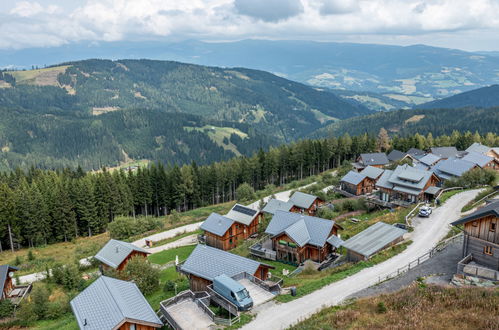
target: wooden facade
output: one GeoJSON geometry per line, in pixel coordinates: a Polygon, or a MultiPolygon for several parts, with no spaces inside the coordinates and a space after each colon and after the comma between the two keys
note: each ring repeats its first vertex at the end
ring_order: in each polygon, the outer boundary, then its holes
{"type": "Polygon", "coordinates": [[[489,169],[492,170],[499,171],[499,161],[496,159],[492,159],[492,160],[481,168],[485,169],[489,169]]]}
{"type": "Polygon", "coordinates": [[[156,329],[161,328],[161,326],[152,324],[150,323],[145,323],[140,321],[134,320],[130,320],[126,319],[124,323],[117,328],[117,329],[122,330],[152,330],[156,329]]]}
{"type": "Polygon", "coordinates": [[[463,244],[463,257],[467,256],[471,254],[474,260],[479,264],[495,270],[499,270],[499,217],[492,215],[488,215],[465,223],[464,228],[465,236],[463,244]]]}
{"type": "Polygon", "coordinates": [[[369,194],[370,193],[374,190],[375,186],[375,180],[372,179],[366,176],[363,180],[356,185],[346,182],[341,182],[341,189],[347,192],[358,196],[361,195],[369,194]]]}
{"type": "Polygon", "coordinates": [[[383,187],[378,187],[380,188],[381,200],[388,202],[394,200],[400,200],[409,202],[413,203],[425,201],[429,201],[429,197],[423,192],[431,186],[437,186],[440,180],[435,174],[432,174],[429,180],[428,180],[423,188],[417,196],[387,188],[383,187]]]}
{"type": "Polygon", "coordinates": [[[263,217],[263,213],[260,212],[252,221],[249,226],[235,221],[225,233],[221,236],[215,234],[207,231],[205,231],[205,239],[207,245],[213,247],[223,250],[229,250],[237,247],[239,243],[248,238],[253,234],[257,233],[258,227],[262,217],[263,217]]]}
{"type": "MultiPolygon", "coordinates": [[[[146,258],[147,258],[148,254],[140,251],[133,250],[118,266],[116,269],[118,271],[122,271],[126,266],[126,265],[131,258],[135,256],[140,256],[146,258]]],[[[113,269],[113,268],[106,264],[102,263],[101,264],[102,268],[104,271],[107,270],[113,269]]]]}
{"type": "Polygon", "coordinates": [[[13,290],[14,286],[13,281],[11,277],[7,276],[4,284],[4,288],[1,297],[0,295],[0,300],[8,297],[9,293],[13,290]]]}
{"type": "Polygon", "coordinates": [[[317,197],[314,201],[309,208],[305,209],[295,205],[291,208],[289,212],[298,213],[302,213],[307,215],[314,216],[319,207],[323,205],[325,201],[317,197]]]}

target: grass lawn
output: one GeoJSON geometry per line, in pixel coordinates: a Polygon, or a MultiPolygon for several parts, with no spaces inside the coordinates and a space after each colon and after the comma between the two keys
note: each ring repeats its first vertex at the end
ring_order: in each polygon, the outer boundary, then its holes
{"type": "Polygon", "coordinates": [[[178,254],[179,261],[184,261],[189,256],[196,246],[197,245],[189,245],[191,246],[186,246],[173,249],[166,250],[153,254],[148,257],[149,261],[152,263],[163,265],[169,262],[174,261],[178,254]]]}
{"type": "Polygon", "coordinates": [[[445,203],[448,199],[456,194],[457,194],[464,191],[463,189],[455,189],[457,190],[453,190],[447,191],[442,193],[439,199],[441,204],[445,203]]]}
{"type": "Polygon", "coordinates": [[[146,296],[147,300],[153,309],[153,310],[157,311],[159,308],[160,302],[175,296],[175,291],[165,292],[163,289],[167,281],[174,281],[177,285],[177,293],[189,289],[189,282],[187,278],[183,275],[176,272],[175,267],[169,267],[169,268],[162,270],[160,274],[160,284],[159,289],[152,293],[146,296]]]}
{"type": "Polygon", "coordinates": [[[32,329],[55,330],[61,330],[59,329],[68,330],[79,330],[79,328],[75,318],[72,314],[68,314],[60,318],[54,320],[50,320],[38,321],[30,328],[32,329]]]}

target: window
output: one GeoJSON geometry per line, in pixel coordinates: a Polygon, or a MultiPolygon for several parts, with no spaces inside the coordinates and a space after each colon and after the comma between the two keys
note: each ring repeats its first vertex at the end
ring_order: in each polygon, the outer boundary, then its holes
{"type": "Polygon", "coordinates": [[[493,232],[495,232],[496,228],[496,223],[490,223],[490,227],[489,230],[493,232]]]}
{"type": "Polygon", "coordinates": [[[130,324],[129,326],[129,330],[136,330],[136,328],[135,324],[130,324]]]}
{"type": "Polygon", "coordinates": [[[484,254],[489,255],[493,255],[492,251],[492,247],[490,246],[485,246],[484,249],[484,254]]]}
{"type": "Polygon", "coordinates": [[[473,221],[472,224],[472,226],[477,227],[478,225],[478,221],[473,221]]]}

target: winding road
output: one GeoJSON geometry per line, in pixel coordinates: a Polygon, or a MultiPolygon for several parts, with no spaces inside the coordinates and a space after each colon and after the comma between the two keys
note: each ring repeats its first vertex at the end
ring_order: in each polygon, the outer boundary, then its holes
{"type": "Polygon", "coordinates": [[[287,303],[270,305],[266,308],[261,309],[254,320],[241,329],[284,329],[300,321],[309,317],[323,308],[341,303],[345,298],[376,283],[379,277],[387,276],[397,269],[416,259],[430,250],[448,233],[450,223],[461,216],[461,208],[474,198],[480,190],[472,190],[456,194],[450,198],[440,207],[435,209],[431,216],[425,219],[417,218],[413,222],[414,230],[411,234],[412,243],[406,250],[384,262],[372,267],[363,270],[343,280],[331,284],[308,295],[287,303]]]}

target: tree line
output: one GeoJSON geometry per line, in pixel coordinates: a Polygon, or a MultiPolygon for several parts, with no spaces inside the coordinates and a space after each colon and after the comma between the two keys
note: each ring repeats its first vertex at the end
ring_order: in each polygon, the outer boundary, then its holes
{"type": "Polygon", "coordinates": [[[174,210],[180,212],[203,206],[237,199],[236,190],[242,184],[246,183],[256,190],[263,189],[269,185],[280,185],[310,176],[341,165],[345,161],[351,161],[361,153],[394,148],[404,151],[412,147],[426,149],[432,146],[456,145],[462,150],[474,142],[495,145],[499,143],[498,134],[490,133],[485,135],[455,132],[449,136],[416,135],[409,137],[398,137],[391,139],[384,133],[374,137],[366,134],[352,137],[348,135],[317,140],[306,140],[273,148],[266,152],[261,150],[250,157],[243,156],[202,166],[193,163],[181,166],[158,163],[132,171],[119,170],[111,171],[104,169],[99,172],[86,172],[81,169],[47,170],[32,168],[28,171],[18,170],[0,173],[0,249],[30,247],[62,241],[67,241],[80,236],[89,236],[104,232],[116,216],[164,216],[174,210]]]}

